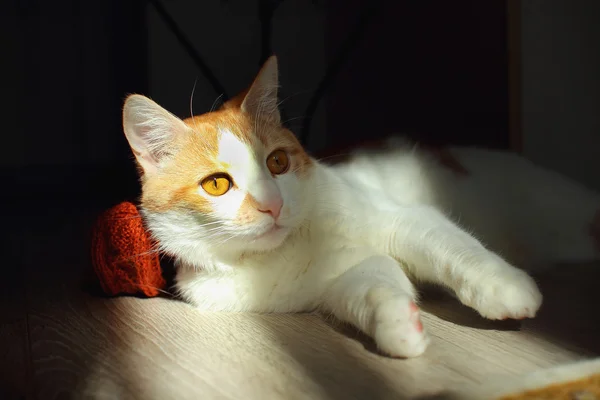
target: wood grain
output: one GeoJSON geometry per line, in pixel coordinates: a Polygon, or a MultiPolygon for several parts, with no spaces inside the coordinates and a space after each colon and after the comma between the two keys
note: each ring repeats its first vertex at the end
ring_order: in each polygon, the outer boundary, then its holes
{"type": "Polygon", "coordinates": [[[590,354],[566,349],[536,334],[530,323],[524,323],[521,330],[512,330],[504,326],[476,327],[455,324],[446,319],[453,316],[452,310],[463,312],[463,307],[445,300],[445,305],[429,302],[425,308],[446,310],[441,317],[425,312],[424,322],[433,337],[432,345],[423,357],[410,360],[395,360],[383,357],[374,352],[372,343],[350,328],[330,325],[314,315],[203,314],[184,304],[172,300],[123,298],[108,300],[96,298],[80,293],[66,293],[52,301],[37,304],[30,317],[36,399],[72,398],[191,399],[201,398],[248,399],[374,399],[409,398],[448,391],[471,384],[480,385],[491,375],[517,376],[543,368],[581,359],[590,354]]]}
{"type": "Polygon", "coordinates": [[[130,298],[109,299],[97,297],[82,290],[80,276],[88,264],[86,252],[68,252],[67,247],[85,249],[86,238],[75,223],[63,223],[52,240],[43,240],[41,231],[36,251],[23,255],[35,278],[28,281],[32,374],[28,386],[34,399],[314,399],[362,399],[445,398],[482,387],[491,376],[519,377],[537,370],[597,356],[598,318],[593,311],[590,288],[600,275],[599,265],[571,267],[540,281],[543,287],[558,294],[546,293],[547,302],[538,318],[532,321],[499,323],[484,320],[448,296],[429,290],[424,293],[424,323],[433,338],[431,346],[422,357],[408,360],[387,359],[376,352],[373,343],[351,327],[324,320],[316,315],[204,314],[181,302],[163,298],[146,299],[130,298]],[[566,330],[555,327],[567,323],[566,330]]]}

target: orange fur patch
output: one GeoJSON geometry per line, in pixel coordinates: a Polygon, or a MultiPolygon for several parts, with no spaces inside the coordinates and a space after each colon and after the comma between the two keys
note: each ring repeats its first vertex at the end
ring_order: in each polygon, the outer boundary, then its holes
{"type": "MultiPolygon", "coordinates": [[[[267,121],[257,121],[239,108],[240,99],[226,103],[227,106],[215,111],[185,119],[184,123],[194,132],[180,139],[181,143],[174,144],[179,149],[174,160],[163,169],[160,174],[144,182],[144,194],[142,200],[143,207],[156,211],[165,211],[180,208],[191,208],[206,214],[212,211],[210,202],[197,194],[199,182],[209,175],[220,172],[227,173],[230,166],[220,161],[218,144],[221,129],[229,131],[241,141],[252,147],[265,146],[265,156],[275,149],[281,148],[287,151],[290,156],[292,164],[289,173],[295,173],[302,177],[313,162],[294,135],[284,128],[272,125],[267,121]]],[[[245,207],[256,208],[256,202],[249,199],[243,203],[245,207]]]]}
{"type": "MultiPolygon", "coordinates": [[[[198,193],[199,183],[210,175],[218,173],[228,173],[241,166],[230,165],[219,158],[221,156],[233,165],[237,155],[224,155],[223,149],[219,149],[222,132],[230,132],[242,143],[246,144],[257,159],[265,158],[275,150],[281,149],[287,152],[291,163],[288,174],[294,173],[301,179],[311,166],[312,160],[292,133],[279,124],[279,118],[275,118],[277,99],[275,87],[277,86],[277,65],[275,57],[271,57],[266,62],[250,87],[222,105],[218,110],[185,119],[184,123],[189,129],[182,134],[176,136],[165,153],[173,157],[155,173],[143,179],[142,207],[159,212],[180,208],[197,210],[205,214],[212,212],[212,201],[198,193]]],[[[243,201],[239,214],[242,221],[252,217],[250,210],[257,210],[258,204],[248,193],[243,201]]],[[[233,190],[238,189],[235,184],[235,176],[233,176],[233,190]]]]}
{"type": "Polygon", "coordinates": [[[253,196],[249,193],[247,193],[242,203],[238,212],[237,221],[241,224],[251,223],[255,221],[257,215],[255,211],[259,209],[260,205],[253,196]]]}

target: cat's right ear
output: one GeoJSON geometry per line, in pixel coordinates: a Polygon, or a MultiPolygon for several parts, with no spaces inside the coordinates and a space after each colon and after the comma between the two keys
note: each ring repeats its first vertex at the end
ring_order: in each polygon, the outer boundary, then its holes
{"type": "Polygon", "coordinates": [[[177,141],[178,136],[186,134],[189,128],[178,118],[145,96],[135,94],[129,96],[124,103],[123,112],[123,130],[131,148],[138,162],[147,176],[158,170],[162,162],[173,155],[177,141]]]}

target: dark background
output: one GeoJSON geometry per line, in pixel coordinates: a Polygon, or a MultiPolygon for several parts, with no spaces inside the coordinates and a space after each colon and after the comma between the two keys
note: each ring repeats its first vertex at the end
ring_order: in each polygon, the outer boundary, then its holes
{"type": "Polygon", "coordinates": [[[598,152],[600,124],[600,23],[600,2],[589,0],[569,2],[554,0],[522,2],[494,0],[422,1],[297,0],[265,1],[106,0],[102,1],[6,1],[2,17],[4,97],[2,173],[5,205],[44,212],[96,204],[99,208],[136,196],[139,190],[131,156],[122,133],[120,115],[123,98],[132,91],[148,95],[179,116],[188,117],[191,90],[195,83],[194,113],[204,113],[224,90],[229,97],[249,84],[263,59],[273,51],[279,56],[286,122],[313,154],[400,132],[427,143],[479,145],[521,151],[529,158],[600,188],[598,152]],[[190,46],[187,50],[168,23],[169,18],[190,46]]]}
{"type": "MultiPolygon", "coordinates": [[[[127,93],[144,93],[182,118],[190,115],[190,95],[195,84],[193,112],[206,112],[223,92],[231,96],[250,84],[262,61],[273,51],[279,58],[285,123],[301,138],[309,151],[315,155],[400,132],[431,145],[463,144],[509,149],[600,190],[600,0],[285,0],[281,2],[245,0],[6,0],[0,6],[1,135],[0,180],[1,267],[0,304],[0,398],[20,398],[27,393],[62,393],[53,390],[63,382],[68,392],[72,381],[60,379],[68,368],[85,379],[94,364],[78,349],[99,347],[113,321],[99,297],[82,295],[80,277],[90,268],[90,232],[97,214],[117,202],[137,197],[139,189],[133,161],[121,127],[121,107],[127,93]],[[16,396],[4,396],[4,387],[16,396]]],[[[565,268],[553,287],[555,304],[547,306],[546,332],[569,341],[588,341],[584,348],[597,349],[597,328],[587,308],[574,305],[592,305],[596,278],[565,268]]]]}

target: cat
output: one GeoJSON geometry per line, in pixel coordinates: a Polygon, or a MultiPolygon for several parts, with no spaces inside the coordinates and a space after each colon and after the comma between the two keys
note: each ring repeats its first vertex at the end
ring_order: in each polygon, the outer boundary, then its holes
{"type": "Polygon", "coordinates": [[[135,93],[126,99],[123,110],[123,130],[139,167],[142,190],[140,206],[145,223],[163,251],[177,258],[176,291],[186,301],[203,311],[240,312],[287,312],[320,311],[351,324],[373,338],[381,353],[394,357],[416,357],[425,352],[430,339],[421,321],[414,282],[429,282],[450,289],[459,300],[487,319],[533,319],[542,303],[542,295],[533,278],[520,267],[533,269],[562,260],[598,259],[598,238],[588,229],[599,226],[600,195],[567,178],[541,168],[513,153],[472,148],[448,149],[469,174],[455,174],[430,155],[399,137],[391,137],[383,150],[358,150],[348,161],[330,166],[308,155],[294,135],[282,126],[278,109],[278,66],[274,55],[263,66],[250,87],[215,111],[181,120],[148,98],[135,93]]]}

